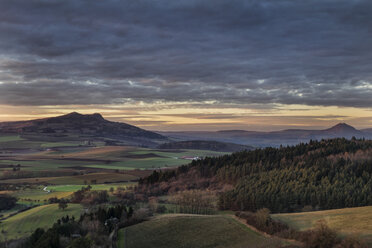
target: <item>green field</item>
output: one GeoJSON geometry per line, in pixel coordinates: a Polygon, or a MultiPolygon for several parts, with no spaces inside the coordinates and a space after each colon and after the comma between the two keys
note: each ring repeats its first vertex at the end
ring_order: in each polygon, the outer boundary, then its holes
{"type": "Polygon", "coordinates": [[[118,243],[118,248],[148,248],[152,247],[163,248],[170,248],[187,247],[198,248],[217,247],[232,248],[249,247],[253,248],[258,247],[280,247],[281,241],[264,237],[258,234],[247,227],[228,216],[206,216],[184,215],[162,215],[151,220],[123,229],[119,230],[118,243]]]}
{"type": "Polygon", "coordinates": [[[45,142],[41,144],[41,147],[44,148],[62,147],[77,146],[81,145],[81,142],[75,141],[77,142],[45,142]]]}
{"type": "MultiPolygon", "coordinates": [[[[152,169],[167,167],[172,167],[190,163],[192,159],[186,159],[186,157],[195,157],[218,156],[226,153],[200,150],[176,150],[173,152],[149,149],[145,148],[131,147],[84,147],[78,147],[74,148],[70,147],[66,150],[57,146],[70,146],[74,143],[63,143],[48,143],[38,144],[42,147],[48,147],[53,146],[57,147],[51,150],[45,151],[22,154],[10,154],[0,159],[0,165],[21,165],[21,170],[30,171],[42,171],[54,169],[65,169],[77,167],[84,168],[97,168],[117,170],[152,169]]],[[[7,144],[13,147],[12,142],[3,142],[3,145],[7,144]]]]}
{"type": "Polygon", "coordinates": [[[100,184],[107,183],[111,183],[137,180],[139,177],[135,175],[116,173],[108,173],[102,172],[100,173],[92,173],[83,175],[73,176],[48,177],[39,177],[15,179],[0,180],[0,183],[7,183],[9,184],[16,183],[20,184],[25,183],[29,183],[43,185],[82,185],[86,183],[88,184],[92,184],[91,181],[96,179],[96,183],[100,184]]]}
{"type": "MultiPolygon", "coordinates": [[[[11,209],[8,210],[4,210],[0,211],[0,215],[2,215],[1,219],[2,218],[6,218],[13,214],[17,213],[20,209],[21,210],[25,208],[25,206],[26,205],[22,204],[17,203],[16,206],[11,209]]],[[[1,229],[1,222],[0,224],[0,231],[1,229]]]]}
{"type": "Polygon", "coordinates": [[[52,204],[50,205],[46,205],[40,206],[18,214],[7,219],[0,224],[0,231],[4,231],[1,235],[3,240],[4,239],[8,240],[26,237],[30,235],[36,228],[48,228],[52,226],[56,221],[62,217],[67,215],[72,216],[79,217],[82,211],[82,206],[78,204],[69,204],[65,210],[58,210],[58,204],[52,204]]]}
{"type": "Polygon", "coordinates": [[[1,135],[0,138],[0,148],[9,149],[25,149],[30,148],[35,149],[56,147],[73,146],[78,146],[82,144],[80,141],[76,141],[56,142],[46,142],[34,140],[26,139],[22,137],[19,135],[10,134],[8,135],[1,135]]]}
{"type": "Polygon", "coordinates": [[[50,193],[43,191],[41,187],[40,189],[30,190],[22,190],[15,192],[17,193],[11,194],[16,197],[17,197],[18,201],[18,203],[25,204],[42,204],[49,199],[55,197],[59,199],[68,197],[74,192],[67,192],[69,191],[61,192],[52,192],[50,193]]]}
{"type": "Polygon", "coordinates": [[[310,212],[296,213],[286,214],[276,214],[272,215],[273,218],[281,221],[298,230],[305,230],[313,228],[319,220],[325,220],[329,226],[342,234],[359,238],[364,241],[372,245],[372,205],[367,207],[348,208],[342,209],[330,210],[310,212]]]}
{"type": "Polygon", "coordinates": [[[0,142],[6,142],[19,141],[24,140],[18,135],[10,135],[8,136],[0,136],[0,142]]]}
{"type": "MultiPolygon", "coordinates": [[[[53,192],[74,192],[81,189],[82,187],[86,187],[88,185],[61,185],[57,186],[48,186],[47,189],[52,191],[53,192]]],[[[92,189],[90,190],[108,190],[112,188],[116,189],[117,187],[121,187],[125,188],[132,185],[136,185],[136,183],[124,183],[120,184],[105,184],[91,185],[92,189]]]]}
{"type": "Polygon", "coordinates": [[[91,147],[78,146],[77,142],[48,142],[40,143],[36,145],[35,141],[24,140],[18,136],[2,136],[0,140],[0,149],[9,146],[8,150],[2,150],[0,160],[0,183],[13,184],[30,183],[44,185],[79,185],[87,183],[92,180],[96,180],[96,183],[112,183],[137,180],[146,175],[134,171],[142,170],[149,174],[149,170],[175,167],[190,163],[194,157],[218,156],[226,153],[201,150],[163,150],[123,146],[113,146],[91,147]],[[15,143],[21,143],[17,150],[12,148],[15,143]],[[29,149],[24,149],[24,144],[27,148],[27,141],[30,145],[29,149]],[[126,173],[118,173],[118,170],[122,172],[127,171],[126,173]],[[46,147],[55,147],[47,150],[46,147]],[[97,173],[107,173],[101,174],[97,177],[97,173]],[[14,171],[14,169],[19,169],[19,171],[14,171]]]}
{"type": "MultiPolygon", "coordinates": [[[[38,186],[30,189],[22,189],[12,192],[8,193],[17,198],[19,204],[28,205],[34,205],[47,204],[49,199],[55,197],[59,199],[63,198],[67,198],[75,192],[79,190],[83,187],[87,187],[87,185],[55,185],[46,187],[42,186],[38,186]]],[[[103,184],[91,185],[91,190],[105,190],[109,191],[112,187],[115,190],[117,187],[126,188],[129,186],[135,185],[138,183],[122,183],[118,184],[103,184]]]]}

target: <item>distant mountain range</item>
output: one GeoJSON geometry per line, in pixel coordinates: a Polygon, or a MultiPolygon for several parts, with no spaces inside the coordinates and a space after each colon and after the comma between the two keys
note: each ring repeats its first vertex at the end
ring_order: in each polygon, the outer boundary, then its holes
{"type": "Polygon", "coordinates": [[[151,147],[158,147],[178,149],[205,149],[225,151],[232,151],[249,149],[253,146],[257,147],[287,145],[293,145],[302,142],[307,142],[311,139],[316,140],[340,137],[350,138],[352,137],[372,139],[372,128],[359,130],[345,123],[340,123],[328,129],[320,130],[289,129],[280,131],[268,132],[262,132],[239,130],[227,130],[212,132],[194,131],[190,132],[186,131],[174,132],[158,132],[148,131],[135,126],[124,123],[109,121],[103,118],[101,114],[95,114],[85,115],[74,112],[69,114],[55,117],[25,121],[9,122],[0,123],[0,134],[13,133],[20,134],[22,137],[33,140],[58,141],[70,140],[89,141],[101,141],[109,145],[129,145],[151,147]]]}
{"type": "Polygon", "coordinates": [[[0,133],[17,133],[27,138],[34,139],[51,141],[72,140],[99,140],[109,144],[116,145],[156,146],[160,143],[168,142],[168,138],[160,134],[142,129],[125,123],[113,122],[106,120],[98,113],[89,115],[85,115],[74,112],[69,114],[56,117],[26,121],[10,122],[6,122],[0,123],[0,133]]]}
{"type": "Polygon", "coordinates": [[[195,131],[187,132],[158,132],[161,134],[175,140],[193,140],[197,139],[202,140],[211,140],[223,142],[227,142],[245,145],[249,145],[261,147],[268,146],[293,145],[303,142],[307,142],[312,139],[315,140],[344,137],[349,139],[353,137],[360,138],[372,138],[372,129],[368,129],[358,130],[351,126],[345,123],[340,123],[330,128],[322,130],[289,129],[280,131],[268,132],[262,132],[239,130],[227,130],[212,132],[195,131]]]}

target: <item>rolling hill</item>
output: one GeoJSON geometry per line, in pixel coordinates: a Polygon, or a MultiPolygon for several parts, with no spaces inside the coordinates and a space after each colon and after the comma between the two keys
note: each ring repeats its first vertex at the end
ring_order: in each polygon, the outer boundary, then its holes
{"type": "Polygon", "coordinates": [[[159,132],[159,133],[174,139],[183,140],[212,140],[222,142],[234,143],[238,144],[264,147],[269,146],[294,145],[303,142],[307,142],[311,140],[317,140],[335,138],[340,138],[344,137],[349,139],[353,137],[360,138],[372,138],[372,129],[358,130],[351,126],[345,123],[340,123],[330,128],[322,130],[291,129],[269,132],[261,132],[241,130],[225,130],[213,132],[159,132]]]}
{"type": "Polygon", "coordinates": [[[285,247],[286,245],[280,239],[265,237],[251,230],[231,217],[225,216],[181,215],[165,215],[156,217],[152,219],[133,226],[128,227],[119,231],[119,237],[118,248],[130,247],[137,248],[150,247],[165,248],[170,247],[174,248],[189,247],[197,248],[214,247],[227,247],[231,248],[246,247],[258,248],[259,247],[285,247]]]}
{"type": "Polygon", "coordinates": [[[367,243],[372,246],[372,222],[370,221],[372,217],[372,206],[365,206],[367,207],[348,208],[319,211],[309,212],[294,213],[276,214],[272,215],[273,218],[287,224],[291,227],[297,230],[308,230],[314,228],[319,221],[323,220],[331,227],[342,235],[351,235],[367,243]]]}
{"type": "Polygon", "coordinates": [[[217,187],[221,185],[234,185],[234,188],[219,195],[218,203],[219,209],[233,210],[256,211],[262,208],[267,208],[274,213],[292,212],[301,211],[306,207],[315,210],[323,210],[339,208],[368,206],[372,204],[372,176],[371,158],[372,141],[360,139],[350,140],[341,138],[318,141],[313,141],[308,144],[301,144],[289,147],[257,149],[252,151],[243,151],[223,156],[192,161],[190,165],[179,168],[175,171],[165,171],[155,172],[150,176],[141,180],[140,184],[143,188],[141,192],[157,188],[160,184],[165,193],[175,191],[178,187],[198,189],[202,190],[217,187]],[[204,182],[198,184],[194,182],[204,182]]]}
{"type": "Polygon", "coordinates": [[[57,141],[66,140],[85,140],[89,141],[94,140],[101,140],[107,143],[112,144],[147,146],[155,146],[159,143],[163,143],[167,141],[167,138],[157,133],[145,130],[129,124],[109,121],[105,119],[98,113],[89,115],[85,115],[74,112],[69,114],[56,117],[26,121],[8,122],[0,123],[0,133],[14,133],[19,134],[24,138],[35,140],[57,141]]]}
{"type": "Polygon", "coordinates": [[[63,210],[58,209],[58,204],[50,204],[36,207],[11,217],[5,220],[1,224],[1,229],[9,240],[23,238],[31,235],[33,231],[37,228],[48,228],[52,226],[56,221],[62,217],[67,215],[72,216],[79,217],[83,209],[82,205],[76,204],[69,204],[67,208],[63,210]]]}

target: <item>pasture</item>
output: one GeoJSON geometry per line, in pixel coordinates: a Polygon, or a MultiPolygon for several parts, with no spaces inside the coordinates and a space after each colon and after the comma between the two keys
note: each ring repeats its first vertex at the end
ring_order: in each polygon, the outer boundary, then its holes
{"type": "Polygon", "coordinates": [[[10,142],[24,140],[18,135],[7,135],[3,136],[0,136],[0,140],[1,144],[3,142],[10,142]]]}
{"type": "MultiPolygon", "coordinates": [[[[13,191],[7,192],[18,199],[18,204],[27,205],[34,205],[47,204],[49,199],[54,197],[59,199],[63,198],[67,198],[71,196],[75,192],[79,190],[83,187],[87,187],[87,185],[55,185],[51,186],[46,186],[48,187],[40,186],[34,186],[31,188],[20,189],[16,191],[12,192],[13,191]]],[[[101,184],[91,185],[91,190],[105,190],[109,191],[112,187],[115,191],[118,187],[124,188],[124,189],[128,187],[136,184],[137,183],[132,183],[128,183],[106,184],[101,184]]]]}
{"type": "MultiPolygon", "coordinates": [[[[47,189],[52,191],[53,192],[74,192],[81,189],[82,187],[86,187],[86,185],[61,185],[57,186],[48,186],[47,189]]],[[[119,187],[126,188],[129,186],[136,185],[136,183],[123,183],[119,184],[105,184],[89,185],[92,187],[91,190],[109,190],[112,188],[116,189],[117,188],[119,187]]]]}
{"type": "Polygon", "coordinates": [[[117,170],[148,169],[154,169],[166,167],[172,167],[190,163],[193,157],[219,156],[226,153],[200,150],[175,150],[174,152],[148,149],[147,148],[127,147],[118,146],[118,147],[93,147],[86,148],[78,147],[74,149],[70,147],[67,150],[56,148],[48,150],[23,154],[8,154],[0,157],[0,165],[16,165],[20,164],[22,170],[41,171],[51,169],[70,169],[75,167],[84,168],[96,168],[117,170]]]}
{"type": "Polygon", "coordinates": [[[16,192],[12,194],[13,196],[17,197],[18,201],[18,203],[23,204],[29,205],[38,204],[42,204],[47,203],[48,199],[56,197],[57,199],[65,198],[69,197],[73,192],[67,192],[69,191],[61,192],[51,192],[49,193],[45,191],[44,192],[42,188],[37,188],[39,189],[27,190],[21,190],[16,192]]]}
{"type": "Polygon", "coordinates": [[[162,215],[136,225],[119,230],[118,239],[118,248],[142,248],[149,247],[166,248],[170,247],[174,248],[185,247],[201,248],[212,247],[227,247],[231,248],[246,247],[279,247],[283,243],[280,240],[267,238],[253,231],[247,227],[228,216],[210,216],[184,215],[177,214],[173,215],[162,215]]]}
{"type": "Polygon", "coordinates": [[[372,245],[372,206],[363,207],[349,208],[331,210],[308,212],[299,213],[279,214],[273,214],[272,216],[273,218],[281,221],[298,230],[305,230],[309,229],[314,228],[318,221],[323,220],[327,223],[330,227],[343,235],[347,235],[349,236],[356,237],[372,245]]]}
{"type": "MultiPolygon", "coordinates": [[[[98,183],[112,183],[137,180],[141,177],[148,175],[153,169],[170,168],[190,163],[193,158],[211,156],[218,156],[226,153],[200,150],[163,150],[124,146],[87,147],[81,146],[72,147],[72,143],[61,142],[57,144],[54,142],[55,147],[48,149],[41,148],[35,149],[36,148],[9,150],[3,150],[0,156],[0,183],[28,183],[44,185],[65,185],[74,184],[76,185],[98,183]]],[[[19,136],[3,136],[2,140],[10,140],[2,143],[4,146],[13,142],[35,142],[21,139],[19,136]]],[[[51,142],[48,142],[39,144],[40,147],[49,147],[51,142]]]]}
{"type": "Polygon", "coordinates": [[[49,185],[86,185],[95,183],[96,184],[110,183],[123,182],[133,181],[138,179],[138,176],[130,174],[124,173],[111,173],[101,172],[99,173],[93,173],[81,175],[73,176],[36,177],[27,178],[13,179],[0,180],[0,183],[9,184],[28,184],[49,185]]]}
{"type": "Polygon", "coordinates": [[[41,141],[37,139],[31,139],[28,137],[24,137],[19,135],[11,134],[3,134],[1,135],[0,136],[0,149],[38,149],[45,148],[62,147],[75,146],[79,146],[83,143],[80,141],[75,141],[55,142],[41,141]]]}
{"type": "Polygon", "coordinates": [[[7,219],[2,222],[0,226],[0,232],[2,232],[2,240],[1,241],[21,238],[29,236],[34,230],[38,228],[42,228],[46,229],[52,226],[56,221],[62,217],[67,215],[71,216],[75,216],[75,218],[78,218],[82,212],[83,208],[80,204],[68,204],[68,207],[64,210],[58,209],[58,204],[51,204],[37,207],[18,214],[7,219]]]}

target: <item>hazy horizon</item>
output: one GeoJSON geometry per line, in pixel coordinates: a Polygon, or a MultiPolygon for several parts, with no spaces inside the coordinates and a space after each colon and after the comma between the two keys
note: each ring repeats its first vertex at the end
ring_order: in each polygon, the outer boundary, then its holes
{"type": "MultiPolygon", "coordinates": [[[[302,125],[297,126],[293,125],[288,126],[284,125],[267,125],[262,128],[253,125],[249,126],[237,125],[236,128],[228,128],[230,125],[226,128],[220,129],[218,125],[214,127],[210,124],[194,124],[184,125],[182,129],[176,129],[180,126],[175,124],[174,128],[166,128],[166,126],[162,129],[149,129],[144,126],[138,125],[134,123],[131,123],[120,117],[110,117],[110,115],[106,115],[102,114],[103,118],[111,121],[120,122],[131,124],[146,129],[157,132],[168,132],[197,131],[214,131],[233,130],[256,131],[268,132],[273,131],[279,131],[289,129],[319,130],[327,129],[341,123],[346,123],[344,124],[350,125],[357,129],[363,129],[371,127],[364,127],[360,128],[349,123],[342,121],[336,122],[332,122],[327,126],[320,126],[310,125],[306,126],[302,125]]],[[[61,113],[53,115],[48,115],[34,116],[30,118],[22,118],[22,116],[13,120],[7,120],[3,122],[22,121],[34,120],[36,119],[54,117],[63,115],[75,112],[82,114],[92,114],[96,113],[103,114],[98,112],[85,112],[81,113],[78,111],[73,111],[71,112],[61,113]]],[[[261,116],[261,118],[273,118],[273,116],[261,116]]],[[[298,118],[296,115],[291,118],[298,118]]]]}
{"type": "Polygon", "coordinates": [[[76,111],[83,113],[101,112],[107,119],[131,124],[150,130],[216,130],[237,129],[267,131],[295,128],[326,128],[343,121],[359,129],[372,127],[372,43],[371,22],[372,2],[368,1],[276,1],[214,1],[210,0],[192,1],[102,1],[89,2],[81,0],[53,1],[15,0],[0,2],[1,13],[0,20],[0,41],[0,121],[12,121],[48,117],[76,111]]]}

